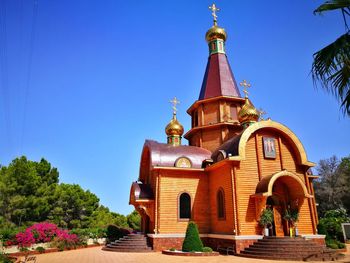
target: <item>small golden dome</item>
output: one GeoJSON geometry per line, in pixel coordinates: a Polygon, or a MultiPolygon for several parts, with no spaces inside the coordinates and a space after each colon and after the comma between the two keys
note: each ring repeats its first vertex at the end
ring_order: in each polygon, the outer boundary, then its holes
{"type": "Polygon", "coordinates": [[[182,136],[184,130],[183,126],[179,123],[176,117],[176,114],[173,114],[173,117],[169,124],[166,126],[165,131],[168,136],[179,135],[177,136],[182,136]]]}
{"type": "Polygon", "coordinates": [[[227,37],[227,35],[224,29],[224,28],[219,27],[215,25],[214,25],[207,31],[205,37],[207,42],[209,42],[214,39],[223,39],[221,40],[226,41],[227,37]]]}
{"type": "Polygon", "coordinates": [[[247,97],[245,99],[245,103],[241,109],[238,114],[238,119],[240,123],[254,122],[258,121],[259,117],[259,113],[256,108],[252,105],[247,97]]]}

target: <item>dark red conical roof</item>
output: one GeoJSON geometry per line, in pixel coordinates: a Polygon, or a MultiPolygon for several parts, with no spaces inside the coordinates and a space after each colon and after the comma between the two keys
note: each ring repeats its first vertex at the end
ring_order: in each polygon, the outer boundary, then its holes
{"type": "Polygon", "coordinates": [[[201,100],[219,96],[226,96],[241,97],[238,87],[233,75],[231,68],[227,59],[226,54],[221,53],[217,53],[209,56],[207,65],[199,97],[199,100],[201,100]]]}

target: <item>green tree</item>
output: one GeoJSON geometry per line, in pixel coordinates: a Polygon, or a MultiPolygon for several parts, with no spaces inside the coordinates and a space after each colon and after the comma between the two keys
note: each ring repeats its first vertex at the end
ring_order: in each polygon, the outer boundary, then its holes
{"type": "Polygon", "coordinates": [[[83,190],[79,185],[75,184],[64,184],[62,183],[56,187],[56,190],[53,194],[54,199],[53,208],[50,212],[48,218],[59,226],[62,227],[71,229],[74,228],[87,228],[89,225],[89,218],[93,213],[99,206],[99,200],[97,196],[88,190],[83,190]]]}
{"type": "Polygon", "coordinates": [[[8,167],[2,166],[0,170],[0,215],[8,222],[12,222],[17,225],[21,225],[23,222],[32,221],[40,221],[45,220],[51,208],[52,195],[51,194],[57,185],[58,181],[58,172],[56,168],[52,168],[50,164],[45,160],[43,159],[39,162],[28,161],[26,157],[23,156],[12,161],[8,167]]]}
{"type": "Polygon", "coordinates": [[[343,108],[344,114],[350,115],[350,34],[350,30],[347,23],[347,19],[350,15],[350,0],[329,0],[314,10],[314,14],[321,14],[324,12],[335,10],[340,10],[345,24],[345,33],[333,42],[315,53],[313,54],[314,60],[312,66],[312,74],[315,85],[318,81],[324,89],[334,95],[340,100],[342,110],[343,108]]]}
{"type": "Polygon", "coordinates": [[[89,219],[89,227],[92,228],[104,228],[108,226],[109,225],[115,225],[119,227],[122,227],[127,228],[128,226],[127,218],[123,215],[121,215],[117,213],[111,212],[108,208],[101,205],[92,213],[89,219]]]}
{"type": "Polygon", "coordinates": [[[188,226],[187,227],[185,239],[184,239],[182,247],[182,251],[188,252],[195,251],[199,251],[199,252],[203,251],[203,245],[201,240],[199,236],[199,232],[197,226],[194,222],[189,222],[188,226]]]}
{"type": "Polygon", "coordinates": [[[350,186],[350,156],[343,158],[340,161],[336,156],[332,156],[332,157],[328,159],[320,160],[317,169],[319,177],[314,183],[315,193],[318,204],[318,212],[321,217],[329,210],[334,210],[340,208],[346,208],[350,212],[350,204],[348,200],[349,196],[350,186]]]}
{"type": "Polygon", "coordinates": [[[138,231],[141,229],[141,218],[139,214],[135,209],[133,212],[128,215],[127,216],[127,222],[130,228],[131,228],[138,231]]]}

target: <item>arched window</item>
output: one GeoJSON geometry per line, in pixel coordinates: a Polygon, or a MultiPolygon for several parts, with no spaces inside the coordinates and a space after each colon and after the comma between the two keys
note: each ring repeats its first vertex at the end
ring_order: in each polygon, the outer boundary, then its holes
{"type": "Polygon", "coordinates": [[[217,193],[217,210],[218,218],[220,219],[224,219],[225,217],[225,206],[224,197],[224,193],[223,189],[219,189],[217,193]]]}
{"type": "Polygon", "coordinates": [[[179,218],[182,219],[190,219],[191,217],[191,198],[189,194],[187,193],[182,193],[179,198],[179,218]]]}

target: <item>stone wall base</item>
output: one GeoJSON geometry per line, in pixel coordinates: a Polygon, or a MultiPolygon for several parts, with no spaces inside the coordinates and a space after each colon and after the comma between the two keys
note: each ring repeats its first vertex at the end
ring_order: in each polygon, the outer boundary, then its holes
{"type": "MultiPolygon", "coordinates": [[[[204,245],[210,247],[215,251],[217,251],[218,247],[232,247],[235,254],[239,254],[239,253],[250,245],[257,241],[257,239],[236,239],[238,240],[230,239],[217,238],[207,237],[200,237],[204,245]]],[[[160,251],[169,249],[173,248],[181,250],[184,237],[156,237],[148,236],[149,242],[152,247],[154,251],[160,251]]]]}
{"type": "Polygon", "coordinates": [[[150,244],[152,247],[154,251],[160,251],[169,249],[174,248],[178,250],[181,250],[182,248],[182,244],[184,240],[184,238],[180,237],[159,238],[148,237],[150,244]]]}

